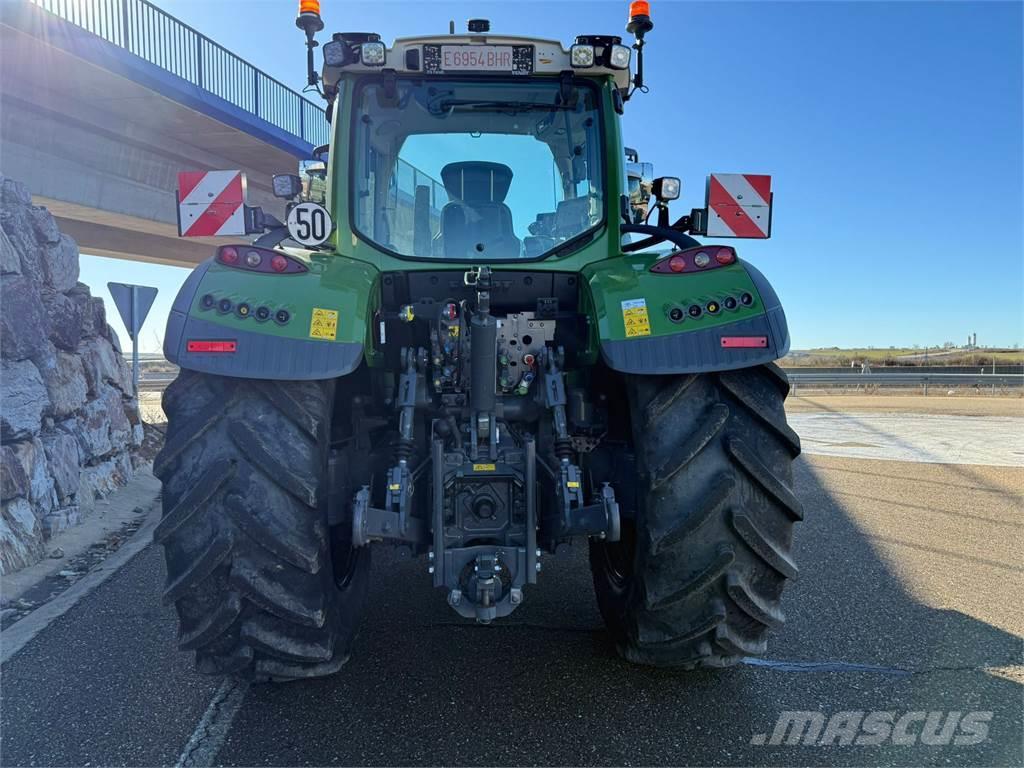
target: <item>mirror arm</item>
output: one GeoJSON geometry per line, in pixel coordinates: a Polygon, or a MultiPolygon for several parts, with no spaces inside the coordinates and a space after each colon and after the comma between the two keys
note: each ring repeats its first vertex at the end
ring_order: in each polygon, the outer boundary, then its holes
{"type": "Polygon", "coordinates": [[[620,214],[623,224],[627,225],[632,224],[630,201],[628,195],[622,194],[624,195],[620,195],[620,214]]]}
{"type": "Polygon", "coordinates": [[[289,236],[287,226],[274,216],[264,212],[262,208],[257,206],[245,206],[244,212],[247,234],[257,234],[261,235],[253,242],[254,246],[273,248],[289,236]]]}
{"type": "MultiPolygon", "coordinates": [[[[669,218],[669,206],[667,202],[663,201],[659,201],[657,205],[658,211],[657,226],[661,228],[666,228],[670,227],[669,218]]],[[[684,217],[676,224],[681,224],[686,217],[684,217]]]]}

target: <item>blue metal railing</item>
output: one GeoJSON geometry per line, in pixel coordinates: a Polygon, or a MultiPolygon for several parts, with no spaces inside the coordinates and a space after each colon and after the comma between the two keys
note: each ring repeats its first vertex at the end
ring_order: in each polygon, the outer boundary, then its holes
{"type": "Polygon", "coordinates": [[[28,0],[34,4],[96,35],[272,124],[314,145],[328,143],[329,127],[322,108],[191,27],[144,0],[28,0]]]}
{"type": "Polygon", "coordinates": [[[411,203],[415,198],[415,191],[418,186],[426,186],[430,189],[429,202],[432,213],[439,215],[441,208],[449,201],[448,196],[443,184],[402,158],[398,158],[393,176],[396,201],[401,194],[411,203]]]}

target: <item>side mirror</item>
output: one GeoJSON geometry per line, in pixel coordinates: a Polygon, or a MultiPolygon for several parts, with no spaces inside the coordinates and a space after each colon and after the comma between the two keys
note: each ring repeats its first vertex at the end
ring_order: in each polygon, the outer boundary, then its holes
{"type": "Polygon", "coordinates": [[[633,222],[637,224],[643,223],[648,215],[650,199],[652,195],[654,167],[652,163],[640,163],[626,162],[629,202],[633,222]]]}
{"type": "Polygon", "coordinates": [[[302,188],[301,199],[306,202],[315,202],[321,204],[326,204],[327,171],[326,164],[323,160],[306,160],[299,163],[299,167],[302,188]]]}
{"type": "Polygon", "coordinates": [[[275,197],[288,200],[296,198],[302,191],[302,180],[298,175],[286,174],[277,174],[272,177],[273,193],[275,197]]]}

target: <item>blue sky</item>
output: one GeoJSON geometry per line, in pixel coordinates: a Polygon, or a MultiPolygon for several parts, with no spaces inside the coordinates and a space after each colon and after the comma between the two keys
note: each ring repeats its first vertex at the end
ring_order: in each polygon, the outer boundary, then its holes
{"type": "MultiPolygon", "coordinates": [[[[637,96],[626,108],[626,138],[659,173],[683,178],[684,197],[673,209],[677,215],[702,204],[707,172],[771,173],[774,178],[775,208],[772,240],[732,242],[774,282],[785,305],[795,347],[962,343],[971,331],[982,344],[1007,345],[1024,342],[1024,237],[1022,85],[1022,3],[917,2],[692,3],[657,1],[652,6],[656,27],[648,39],[646,66],[650,94],[637,96]]],[[[323,0],[326,31],[373,30],[386,38],[446,31],[449,18],[489,17],[494,31],[559,38],[567,44],[578,33],[622,33],[628,2],[363,2],[323,0]]],[[[285,0],[157,0],[157,4],[288,84],[302,86],[304,74],[302,35],[293,25],[296,4],[285,0]]],[[[83,277],[101,296],[107,279],[157,285],[162,293],[142,334],[142,350],[155,350],[170,301],[185,272],[90,257],[83,260],[83,277]]]]}

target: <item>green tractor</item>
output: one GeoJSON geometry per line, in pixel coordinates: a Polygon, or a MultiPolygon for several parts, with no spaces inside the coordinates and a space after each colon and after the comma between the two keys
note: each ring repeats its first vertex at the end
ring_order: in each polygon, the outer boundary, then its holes
{"type": "Polygon", "coordinates": [[[623,144],[619,116],[643,84],[643,45],[652,24],[646,2],[630,6],[630,46],[613,36],[583,35],[566,51],[559,42],[491,34],[487,20],[471,19],[467,33],[400,39],[387,48],[376,33],[336,33],[323,46],[323,73],[313,69],[314,35],[323,28],[316,0],[303,0],[297,24],[306,32],[310,83],[325,95],[333,140],[315,151],[314,179],[275,176],[275,192],[288,200],[286,222],[245,207],[246,243],[222,246],[186,280],[170,313],[164,352],[182,371],[164,395],[168,439],[153,468],[162,481],[164,513],[154,538],[164,546],[168,578],[164,598],[177,606],[180,648],[194,651],[200,672],[284,681],[334,673],[347,661],[367,600],[372,546],[395,546],[398,558],[416,558],[456,614],[483,624],[501,620],[527,601],[547,559],[586,540],[597,602],[618,653],[636,664],[684,668],[724,666],[765,651],[767,631],[783,623],[780,595],[797,570],[792,558],[793,525],[802,518],[791,475],[800,442],[785,420],[786,376],[772,363],[788,351],[789,335],[778,297],[765,278],[730,247],[691,237],[768,237],[772,208],[767,176],[728,174],[709,177],[707,205],[671,222],[668,203],[679,196],[679,179],[659,177],[623,144]]]}

